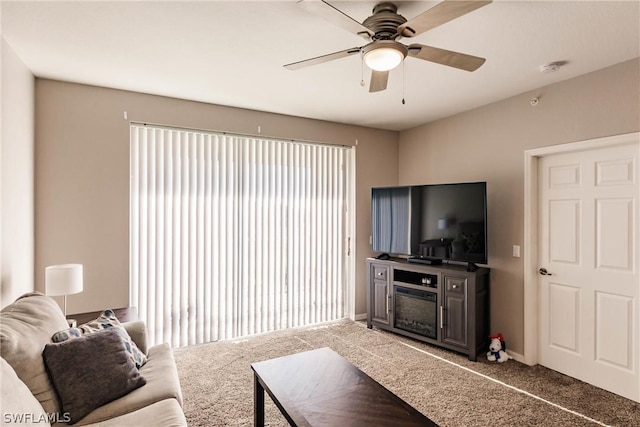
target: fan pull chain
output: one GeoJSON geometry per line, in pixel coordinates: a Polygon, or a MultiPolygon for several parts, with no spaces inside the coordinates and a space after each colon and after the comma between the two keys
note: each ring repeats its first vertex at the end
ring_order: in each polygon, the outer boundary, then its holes
{"type": "Polygon", "coordinates": [[[404,61],[402,61],[402,100],[402,104],[405,105],[405,70],[404,61]]]}
{"type": "Polygon", "coordinates": [[[360,84],[363,88],[365,86],[364,75],[364,55],[361,51],[361,79],[360,84]]]}

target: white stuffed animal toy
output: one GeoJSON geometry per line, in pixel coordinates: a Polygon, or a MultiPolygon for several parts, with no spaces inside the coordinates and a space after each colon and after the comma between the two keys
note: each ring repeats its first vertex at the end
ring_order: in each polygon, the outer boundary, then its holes
{"type": "Polygon", "coordinates": [[[487,359],[490,361],[499,361],[497,362],[502,363],[512,358],[506,351],[506,345],[502,334],[498,333],[497,335],[490,335],[490,339],[489,352],[487,352],[487,359]]]}

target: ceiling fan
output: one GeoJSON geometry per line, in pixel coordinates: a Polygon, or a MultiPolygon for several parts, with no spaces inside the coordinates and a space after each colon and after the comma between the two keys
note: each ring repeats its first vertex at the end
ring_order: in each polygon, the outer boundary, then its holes
{"type": "Polygon", "coordinates": [[[492,0],[445,0],[410,20],[397,13],[397,6],[390,2],[379,3],[373,9],[373,14],[360,23],[347,15],[324,0],[300,0],[297,4],[306,10],[322,17],[337,25],[370,41],[368,44],[284,65],[285,69],[294,70],[362,53],[366,64],[372,71],[369,92],[378,92],[386,89],[388,80],[389,71],[396,67],[408,56],[468,71],[476,71],[486,60],[479,57],[420,44],[405,45],[397,40],[403,37],[411,38],[473,11],[492,2],[492,0]]]}

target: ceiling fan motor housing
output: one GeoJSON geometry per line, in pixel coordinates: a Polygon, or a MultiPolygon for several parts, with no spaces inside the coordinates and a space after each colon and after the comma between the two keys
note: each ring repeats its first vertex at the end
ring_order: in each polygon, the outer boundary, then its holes
{"type": "Polygon", "coordinates": [[[399,36],[397,30],[399,26],[407,22],[406,18],[396,13],[397,11],[397,7],[394,3],[384,2],[375,6],[373,10],[373,15],[368,17],[363,21],[363,25],[374,33],[371,40],[393,40],[399,36]]]}

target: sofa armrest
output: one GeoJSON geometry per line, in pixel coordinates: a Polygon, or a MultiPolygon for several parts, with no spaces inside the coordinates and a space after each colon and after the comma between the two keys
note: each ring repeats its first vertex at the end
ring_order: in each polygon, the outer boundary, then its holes
{"type": "Polygon", "coordinates": [[[138,347],[145,355],[148,353],[147,338],[147,332],[145,323],[142,321],[123,322],[122,325],[130,336],[133,341],[138,347]]]}

